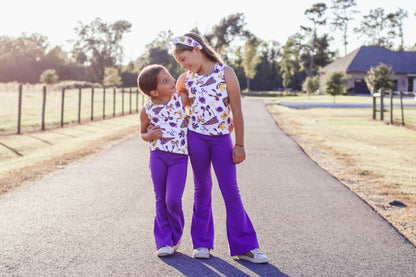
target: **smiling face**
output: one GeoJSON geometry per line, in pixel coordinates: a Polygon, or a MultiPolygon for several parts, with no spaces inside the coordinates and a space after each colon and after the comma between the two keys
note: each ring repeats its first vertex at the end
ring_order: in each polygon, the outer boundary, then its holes
{"type": "Polygon", "coordinates": [[[191,51],[186,50],[178,52],[174,54],[176,60],[185,70],[193,72],[197,72],[200,70],[201,66],[201,56],[199,55],[202,55],[200,51],[194,47],[195,48],[191,51]]]}
{"type": "Polygon", "coordinates": [[[171,95],[176,92],[176,87],[175,80],[165,69],[161,69],[157,77],[157,86],[155,91],[155,95],[156,93],[158,94],[153,96],[164,98],[171,95]]]}

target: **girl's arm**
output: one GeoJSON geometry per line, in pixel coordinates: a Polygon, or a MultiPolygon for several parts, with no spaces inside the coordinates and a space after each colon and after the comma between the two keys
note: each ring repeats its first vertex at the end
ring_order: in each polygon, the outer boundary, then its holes
{"type": "Polygon", "coordinates": [[[180,95],[181,100],[184,107],[188,107],[189,105],[189,101],[188,92],[186,88],[185,83],[186,73],[183,73],[178,79],[176,84],[176,88],[180,95]]]}
{"type": "Polygon", "coordinates": [[[244,122],[241,104],[241,99],[239,83],[236,75],[234,71],[231,67],[226,66],[224,71],[227,90],[229,96],[229,100],[232,112],[235,134],[235,145],[233,151],[233,162],[236,164],[240,163],[244,161],[246,157],[244,146],[244,122]]]}
{"type": "Polygon", "coordinates": [[[159,126],[156,126],[148,129],[149,125],[150,125],[150,121],[148,117],[144,108],[142,108],[141,111],[140,115],[140,119],[141,125],[140,123],[141,134],[141,138],[145,141],[149,142],[153,140],[158,139],[162,137],[162,131],[159,126]]]}

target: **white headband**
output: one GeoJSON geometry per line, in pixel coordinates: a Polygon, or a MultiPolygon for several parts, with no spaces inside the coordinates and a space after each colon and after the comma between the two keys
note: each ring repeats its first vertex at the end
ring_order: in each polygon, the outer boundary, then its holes
{"type": "Polygon", "coordinates": [[[197,47],[202,50],[203,48],[201,44],[190,37],[186,36],[182,36],[174,38],[173,43],[176,44],[180,44],[192,47],[196,46],[197,47]]]}

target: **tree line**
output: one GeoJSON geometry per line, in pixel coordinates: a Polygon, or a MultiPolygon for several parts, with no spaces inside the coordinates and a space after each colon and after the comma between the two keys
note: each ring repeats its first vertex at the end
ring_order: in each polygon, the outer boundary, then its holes
{"type": "MultiPolygon", "coordinates": [[[[68,80],[99,85],[132,87],[136,86],[136,78],[139,71],[146,65],[155,63],[165,65],[175,78],[183,72],[171,54],[173,34],[170,30],[160,32],[158,36],[146,46],[145,52],[135,60],[122,66],[123,48],[121,43],[124,34],[131,31],[132,24],[128,21],[104,22],[100,17],[87,24],[80,22],[74,29],[77,38],[72,43],[72,50],[68,53],[58,46],[50,47],[46,36],[39,34],[24,35],[14,38],[0,35],[0,82],[36,83],[40,82],[51,83],[68,80]]],[[[235,71],[243,89],[261,91],[285,89],[290,90],[301,90],[306,78],[312,79],[317,75],[318,70],[331,62],[340,55],[338,51],[330,51],[329,46],[333,38],[329,33],[322,33],[322,26],[330,26],[333,31],[338,31],[342,33],[344,55],[348,53],[348,46],[352,33],[350,29],[351,23],[359,13],[355,0],[332,0],[331,7],[321,2],[313,5],[303,13],[311,23],[307,26],[299,26],[299,31],[289,37],[283,45],[277,41],[264,41],[246,29],[245,17],[243,13],[232,14],[224,18],[207,33],[201,34],[197,28],[189,31],[200,33],[235,71]]],[[[387,13],[383,8],[377,8],[362,16],[359,27],[353,29],[353,33],[366,39],[366,45],[377,45],[396,50],[416,50],[416,45],[406,46],[404,40],[403,21],[408,15],[407,11],[400,8],[396,11],[387,13]]]]}

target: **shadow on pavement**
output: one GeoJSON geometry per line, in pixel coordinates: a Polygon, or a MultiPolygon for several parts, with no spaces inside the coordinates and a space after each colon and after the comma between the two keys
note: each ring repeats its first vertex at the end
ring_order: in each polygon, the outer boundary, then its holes
{"type": "Polygon", "coordinates": [[[253,264],[253,263],[238,259],[235,259],[235,261],[249,269],[260,276],[269,276],[284,277],[288,277],[290,276],[282,272],[276,267],[270,263],[266,264],[253,264]]]}
{"type": "MultiPolygon", "coordinates": [[[[243,276],[249,277],[250,275],[244,272],[227,262],[219,258],[212,255],[210,259],[196,259],[176,251],[171,257],[161,257],[160,260],[173,267],[186,276],[236,276],[243,276]]],[[[235,261],[246,267],[248,269],[261,276],[271,276],[288,277],[288,275],[284,274],[276,267],[270,264],[254,264],[236,259],[235,261]]]]}

